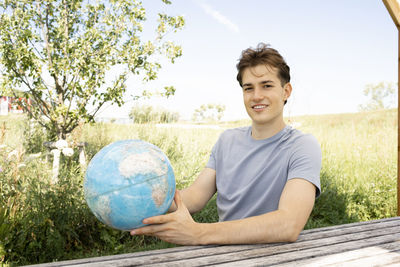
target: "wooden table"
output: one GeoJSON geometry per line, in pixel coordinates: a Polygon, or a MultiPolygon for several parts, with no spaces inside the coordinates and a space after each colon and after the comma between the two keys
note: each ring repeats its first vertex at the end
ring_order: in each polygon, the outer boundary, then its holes
{"type": "Polygon", "coordinates": [[[214,246],[185,246],[167,249],[84,259],[44,264],[38,266],[210,266],[214,265],[223,266],[330,266],[400,266],[400,217],[391,218],[308,230],[303,231],[297,241],[293,243],[250,245],[214,246]]]}

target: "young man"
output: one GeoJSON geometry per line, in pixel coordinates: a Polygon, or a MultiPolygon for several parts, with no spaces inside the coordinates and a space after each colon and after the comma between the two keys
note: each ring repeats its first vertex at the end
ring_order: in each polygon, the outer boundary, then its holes
{"type": "Polygon", "coordinates": [[[302,230],[312,210],[314,202],[320,191],[321,149],[314,136],[304,134],[286,125],[283,119],[283,108],[292,91],[289,68],[282,56],[274,49],[262,43],[254,49],[250,48],[243,51],[237,67],[238,71],[237,79],[243,90],[244,105],[252,121],[252,126],[227,130],[222,134],[212,150],[208,164],[191,186],[181,191],[177,191],[169,214],[149,218],[142,221],[149,226],[130,231],[132,235],[147,235],[156,236],[165,241],[185,245],[214,244],[239,244],[281,242],[295,242],[302,230]],[[201,210],[217,191],[217,204],[220,221],[216,223],[197,223],[192,219],[191,214],[201,210]]]}

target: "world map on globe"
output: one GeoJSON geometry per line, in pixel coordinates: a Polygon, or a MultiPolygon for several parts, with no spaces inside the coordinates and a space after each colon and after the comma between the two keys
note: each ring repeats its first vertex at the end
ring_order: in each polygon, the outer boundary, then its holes
{"type": "Polygon", "coordinates": [[[84,192],[86,201],[90,209],[99,220],[107,225],[116,229],[125,230],[129,230],[143,226],[142,219],[166,213],[172,202],[175,192],[175,177],[170,163],[167,157],[157,146],[141,140],[121,140],[110,144],[101,149],[91,160],[86,171],[84,186],[84,192]]]}

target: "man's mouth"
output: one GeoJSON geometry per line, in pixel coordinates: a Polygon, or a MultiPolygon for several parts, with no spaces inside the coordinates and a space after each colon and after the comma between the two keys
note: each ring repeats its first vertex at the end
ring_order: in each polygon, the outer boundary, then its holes
{"type": "Polygon", "coordinates": [[[268,107],[268,105],[262,104],[256,104],[258,105],[253,105],[252,108],[253,109],[257,111],[258,110],[262,110],[268,107]]]}

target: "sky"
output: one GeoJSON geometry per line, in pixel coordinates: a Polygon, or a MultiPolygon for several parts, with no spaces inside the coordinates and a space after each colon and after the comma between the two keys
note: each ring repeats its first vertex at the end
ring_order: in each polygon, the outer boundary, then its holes
{"type": "MultiPolygon", "coordinates": [[[[182,119],[191,119],[194,110],[204,104],[221,104],[226,106],[223,120],[233,120],[247,118],[243,102],[241,89],[236,79],[236,67],[241,51],[249,47],[255,47],[261,42],[267,43],[280,52],[291,68],[292,95],[285,107],[284,116],[290,116],[357,112],[359,106],[368,100],[362,93],[366,85],[387,82],[397,83],[398,32],[389,14],[381,0],[250,0],[245,1],[233,0],[172,0],[172,5],[166,5],[160,0],[143,0],[148,19],[144,29],[150,31],[158,12],[165,12],[170,15],[184,15],[186,24],[182,31],[167,35],[168,39],[182,46],[183,54],[174,64],[165,62],[157,80],[144,85],[149,88],[161,88],[172,85],[176,90],[175,95],[167,99],[155,98],[140,102],[156,106],[160,106],[179,113],[182,119]]],[[[129,101],[121,108],[106,106],[99,115],[104,116],[125,117],[136,102],[129,101]]],[[[137,80],[129,79],[127,85],[130,89],[142,86],[137,80]]]]}

